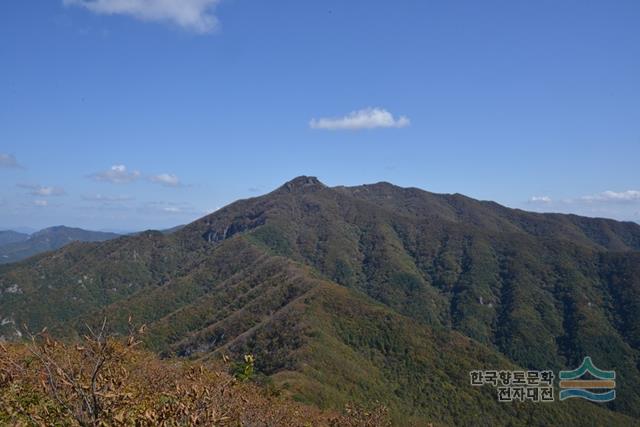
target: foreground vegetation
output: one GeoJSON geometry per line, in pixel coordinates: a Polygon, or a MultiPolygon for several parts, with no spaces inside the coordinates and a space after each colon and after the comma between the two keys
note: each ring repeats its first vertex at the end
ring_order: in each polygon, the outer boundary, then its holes
{"type": "Polygon", "coordinates": [[[29,343],[14,344],[0,343],[0,425],[29,426],[307,426],[390,426],[385,409],[381,407],[368,411],[348,405],[342,414],[326,412],[279,397],[278,392],[249,382],[253,372],[253,357],[247,356],[241,363],[230,366],[236,375],[198,363],[172,360],[160,360],[151,353],[138,348],[140,343],[133,338],[124,341],[108,338],[102,330],[85,336],[81,343],[70,345],[54,340],[45,332],[32,337],[29,343]]]}

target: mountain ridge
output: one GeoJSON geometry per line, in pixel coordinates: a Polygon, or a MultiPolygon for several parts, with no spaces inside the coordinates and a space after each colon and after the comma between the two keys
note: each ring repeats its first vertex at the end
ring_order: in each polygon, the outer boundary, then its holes
{"type": "Polygon", "coordinates": [[[29,234],[17,232],[13,230],[4,230],[0,232],[0,246],[7,244],[15,243],[24,241],[29,238],[29,234]]]}
{"type": "Polygon", "coordinates": [[[83,325],[108,317],[116,331],[125,328],[129,315],[148,325],[147,346],[167,357],[180,356],[213,361],[222,354],[257,354],[257,367],[293,396],[322,407],[338,407],[352,397],[365,402],[377,399],[389,405],[398,424],[430,420],[448,424],[473,425],[480,403],[494,412],[487,425],[501,423],[501,416],[518,426],[523,415],[535,414],[550,423],[562,419],[567,426],[584,424],[589,416],[617,426],[638,417],[640,376],[638,369],[640,325],[635,314],[640,306],[640,257],[636,241],[640,226],[519,212],[454,195],[439,195],[416,189],[403,189],[387,183],[353,187],[328,187],[313,177],[299,177],[261,197],[239,200],[168,235],[152,231],[100,243],[73,243],[51,254],[40,255],[19,264],[0,267],[0,334],[11,340],[16,326],[28,322],[33,329],[47,326],[58,335],[71,338],[82,331],[83,325]],[[490,390],[469,388],[467,370],[510,366],[534,369],[572,368],[587,353],[601,366],[626,372],[619,380],[619,398],[605,407],[567,402],[550,407],[525,404],[514,408],[499,404],[490,390]],[[448,402],[438,391],[443,387],[451,391],[448,402]]]}
{"type": "Polygon", "coordinates": [[[4,244],[0,244],[0,264],[10,263],[20,261],[34,255],[45,252],[57,249],[73,241],[84,241],[89,242],[102,241],[119,237],[119,235],[114,233],[100,232],[59,225],[46,228],[35,232],[21,239],[4,244]]]}

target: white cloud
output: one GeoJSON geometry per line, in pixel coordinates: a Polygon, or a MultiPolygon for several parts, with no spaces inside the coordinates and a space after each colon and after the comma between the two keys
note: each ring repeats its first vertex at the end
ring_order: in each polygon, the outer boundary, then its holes
{"type": "Polygon", "coordinates": [[[355,130],[381,128],[400,128],[409,126],[410,121],[406,116],[401,116],[396,119],[391,113],[384,109],[380,108],[368,108],[354,111],[343,117],[337,118],[328,118],[312,119],[309,124],[312,129],[333,130],[355,130]]]}
{"type": "Polygon", "coordinates": [[[547,204],[552,202],[552,199],[548,196],[532,196],[529,201],[532,203],[543,203],[547,204]]]}
{"type": "Polygon", "coordinates": [[[30,194],[32,195],[44,197],[55,196],[62,196],[66,194],[64,190],[60,187],[46,186],[36,185],[22,184],[18,184],[18,188],[19,187],[30,190],[30,194]]]}
{"type": "Polygon", "coordinates": [[[86,201],[96,202],[113,203],[125,202],[128,201],[133,200],[133,197],[127,196],[108,196],[104,195],[97,193],[99,194],[86,195],[82,195],[82,199],[86,201]]]}
{"type": "Polygon", "coordinates": [[[108,182],[118,184],[130,183],[136,180],[140,177],[140,171],[128,171],[125,165],[114,165],[108,170],[94,174],[90,177],[94,179],[94,180],[104,182],[108,182]]]}
{"type": "Polygon", "coordinates": [[[153,176],[149,178],[151,182],[159,184],[168,187],[180,187],[182,184],[177,176],[173,174],[165,173],[153,176]]]}
{"type": "Polygon", "coordinates": [[[620,192],[610,191],[606,191],[594,195],[590,195],[581,197],[581,200],[588,202],[627,202],[640,201],[640,191],[636,190],[628,190],[620,192]]]}
{"type": "Polygon", "coordinates": [[[638,222],[638,207],[640,207],[640,190],[628,190],[624,191],[606,191],[589,195],[561,198],[552,198],[546,195],[535,196],[528,199],[528,208],[538,211],[550,211],[562,213],[569,213],[591,217],[598,217],[611,218],[624,221],[632,220],[638,222]]]}
{"type": "Polygon", "coordinates": [[[197,214],[196,210],[194,209],[192,205],[188,203],[170,202],[148,202],[143,206],[141,207],[140,212],[145,214],[162,215],[182,215],[193,216],[197,214]]]}
{"type": "Polygon", "coordinates": [[[34,205],[38,207],[47,207],[49,204],[50,203],[46,200],[42,200],[40,199],[38,200],[34,200],[34,205]]]}
{"type": "Polygon", "coordinates": [[[127,15],[144,21],[159,22],[167,22],[197,33],[207,33],[213,31],[218,25],[218,20],[213,12],[221,0],[63,0],[63,4],[82,7],[96,14],[113,15],[127,15]]]}
{"type": "Polygon", "coordinates": [[[14,156],[9,154],[1,153],[0,154],[0,168],[21,168],[20,164],[19,164],[14,156]]]}

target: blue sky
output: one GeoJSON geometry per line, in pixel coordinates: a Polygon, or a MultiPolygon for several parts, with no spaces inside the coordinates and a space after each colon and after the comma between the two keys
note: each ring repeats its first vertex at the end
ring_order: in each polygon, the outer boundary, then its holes
{"type": "Polygon", "coordinates": [[[352,185],[382,181],[439,192],[456,192],[529,210],[568,212],[640,221],[640,11],[639,1],[391,1],[101,0],[1,1],[0,6],[0,227],[70,225],[96,229],[162,228],[189,221],[235,200],[262,194],[301,174],[317,176],[328,185],[352,185]]]}

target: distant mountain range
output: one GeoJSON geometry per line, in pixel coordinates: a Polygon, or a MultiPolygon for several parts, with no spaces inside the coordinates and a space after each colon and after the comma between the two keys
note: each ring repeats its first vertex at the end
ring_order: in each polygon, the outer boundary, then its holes
{"type": "Polygon", "coordinates": [[[72,338],[106,316],[114,330],[126,332],[128,316],[147,324],[146,345],[163,355],[213,360],[224,353],[236,357],[249,353],[257,356],[256,368],[285,393],[320,407],[337,408],[351,400],[366,404],[377,400],[389,406],[396,425],[610,425],[639,425],[640,413],[640,225],[568,215],[531,213],[454,194],[439,194],[382,183],[352,187],[327,187],[314,177],[298,177],[266,195],[233,203],[170,234],[150,231],[100,243],[75,243],[17,264],[0,266],[0,336],[14,340],[24,333],[23,323],[35,330],[46,326],[57,336],[72,338]],[[603,406],[576,399],[548,404],[497,402],[495,388],[470,386],[469,371],[477,369],[575,369],[587,355],[602,369],[616,369],[617,399],[603,406]]]}
{"type": "Polygon", "coordinates": [[[47,228],[30,235],[13,231],[0,231],[0,264],[5,264],[19,261],[41,253],[58,249],[74,241],[85,242],[98,242],[113,239],[120,235],[113,233],[90,231],[62,226],[55,227],[47,228]]]}
{"type": "Polygon", "coordinates": [[[7,230],[3,231],[0,231],[0,246],[8,244],[16,243],[25,241],[29,239],[29,234],[22,233],[11,230],[7,230]]]}

